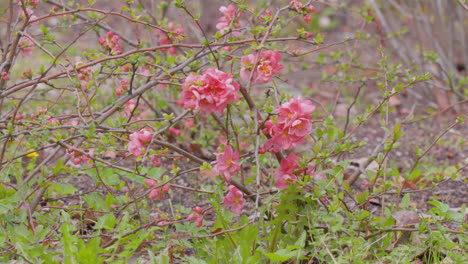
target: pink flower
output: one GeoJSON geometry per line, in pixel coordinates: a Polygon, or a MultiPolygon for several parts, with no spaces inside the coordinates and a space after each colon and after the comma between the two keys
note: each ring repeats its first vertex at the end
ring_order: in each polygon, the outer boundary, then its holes
{"type": "Polygon", "coordinates": [[[142,145],[141,142],[137,141],[130,141],[128,144],[128,151],[132,154],[137,157],[141,156],[144,154],[142,153],[144,149],[143,143],[142,145]]]}
{"type": "Polygon", "coordinates": [[[310,5],[308,6],[307,7],[307,11],[308,13],[312,13],[316,11],[316,10],[315,6],[311,5],[310,5]]]}
{"type": "Polygon", "coordinates": [[[235,102],[239,98],[238,95],[240,88],[239,84],[232,79],[232,74],[228,74],[216,69],[211,68],[205,70],[202,75],[189,75],[186,79],[183,85],[182,98],[177,102],[182,106],[187,109],[187,108],[196,110],[200,109],[208,113],[217,112],[222,113],[228,104],[235,102]]]}
{"type": "Polygon", "coordinates": [[[300,98],[292,99],[278,107],[275,111],[278,115],[277,119],[279,124],[284,124],[288,130],[288,134],[299,137],[303,137],[307,135],[311,132],[312,123],[310,119],[312,118],[312,112],[314,112],[316,108],[311,101],[307,100],[303,100],[300,98]]]}
{"type": "Polygon", "coordinates": [[[232,33],[234,37],[238,37],[242,34],[238,30],[241,26],[239,20],[242,14],[241,12],[236,13],[237,10],[235,6],[231,4],[227,7],[223,6],[220,7],[219,11],[223,13],[222,17],[218,19],[218,23],[216,27],[220,32],[223,35],[228,32],[229,32],[231,26],[234,29],[232,33]]]}
{"type": "Polygon", "coordinates": [[[186,218],[191,221],[195,221],[197,227],[201,227],[203,224],[204,217],[203,213],[203,209],[201,207],[197,206],[192,209],[193,212],[195,212],[191,214],[186,218]]]}
{"type": "MultiPolygon", "coordinates": [[[[38,3],[39,5],[39,0],[25,0],[24,2],[26,6],[37,7],[38,3]]],[[[21,5],[21,0],[16,0],[17,3],[21,5]]]]}
{"type": "Polygon", "coordinates": [[[309,24],[311,21],[311,13],[315,12],[316,8],[312,5],[303,6],[302,3],[296,0],[292,0],[290,3],[291,8],[303,16],[304,21],[309,24]]]}
{"type": "Polygon", "coordinates": [[[238,163],[240,158],[240,154],[238,151],[234,151],[232,147],[228,145],[228,146],[225,147],[224,152],[218,154],[216,159],[216,163],[213,169],[218,174],[222,176],[224,180],[228,183],[231,183],[232,177],[234,174],[240,170],[240,166],[238,163]]]}
{"type": "MultiPolygon", "coordinates": [[[[73,158],[72,161],[74,165],[79,165],[83,163],[89,165],[90,165],[90,158],[87,156],[82,154],[82,153],[76,151],[72,151],[68,153],[67,156],[73,158]]],[[[94,155],[94,151],[93,149],[89,149],[85,151],[87,152],[87,154],[91,156],[94,155]]]]}
{"type": "Polygon", "coordinates": [[[134,111],[137,105],[137,102],[134,100],[129,100],[128,102],[124,104],[124,109],[122,115],[125,117],[130,117],[132,112],[134,111]]]}
{"type": "MultiPolygon", "coordinates": [[[[145,129],[143,129],[137,132],[137,134],[138,140],[142,143],[148,143],[152,140],[153,134],[145,129]]],[[[132,138],[131,134],[130,137],[131,138],[132,138]]]]}
{"type": "Polygon", "coordinates": [[[309,32],[305,32],[303,36],[305,39],[311,38],[313,35],[313,34],[309,32]]]}
{"type": "Polygon", "coordinates": [[[132,153],[135,157],[141,156],[143,155],[144,145],[152,140],[152,133],[144,129],[140,130],[140,131],[130,134],[130,141],[128,144],[128,151],[132,153]]]}
{"type": "Polygon", "coordinates": [[[184,123],[185,126],[190,129],[194,127],[195,125],[194,119],[190,118],[187,118],[184,123]]]}
{"type": "Polygon", "coordinates": [[[154,154],[150,156],[151,162],[152,162],[154,167],[160,167],[162,165],[162,161],[161,157],[155,154],[154,154]]]}
{"type": "Polygon", "coordinates": [[[129,65],[124,65],[126,66],[123,66],[119,69],[123,72],[127,72],[130,71],[132,67],[129,65]]]}
{"type": "Polygon", "coordinates": [[[26,37],[23,36],[20,40],[19,43],[19,47],[22,57],[27,57],[32,55],[32,51],[34,50],[34,43],[30,38],[26,37]]]}
{"type": "Polygon", "coordinates": [[[297,156],[293,153],[290,153],[286,159],[282,159],[280,163],[280,168],[275,170],[275,186],[280,189],[285,189],[292,183],[296,182],[298,178],[294,174],[295,171],[299,168],[297,164],[298,160],[299,160],[297,156]]]}
{"type": "Polygon", "coordinates": [[[92,79],[92,75],[93,73],[90,67],[85,67],[80,69],[79,68],[77,76],[80,83],[82,89],[86,89],[88,85],[92,79]]]}
{"type": "Polygon", "coordinates": [[[118,55],[123,53],[123,52],[119,43],[118,43],[121,37],[117,35],[113,32],[109,30],[106,34],[106,37],[100,37],[98,38],[98,42],[105,50],[109,51],[111,55],[118,55]]]}
{"type": "Polygon", "coordinates": [[[180,136],[182,132],[182,131],[173,127],[170,127],[169,129],[169,133],[174,136],[180,136]]]}
{"type": "Polygon", "coordinates": [[[22,73],[21,78],[24,79],[28,79],[32,78],[32,71],[30,68],[28,69],[22,73]]]}
{"type": "Polygon", "coordinates": [[[231,184],[228,188],[228,193],[225,197],[223,201],[224,205],[229,208],[230,208],[231,212],[235,213],[240,215],[243,208],[246,202],[246,201],[243,197],[243,193],[236,187],[232,185],[231,184]]]}
{"type": "Polygon", "coordinates": [[[0,75],[3,80],[8,81],[9,79],[8,73],[6,72],[1,72],[0,75]]]}
{"type": "MultiPolygon", "coordinates": [[[[27,19],[25,18],[28,16],[29,17],[29,21],[33,21],[34,20],[38,18],[36,17],[38,16],[34,15],[34,11],[30,8],[26,8],[26,12],[25,14],[24,11],[22,8],[19,11],[18,9],[18,14],[20,17],[20,19],[27,19]],[[26,17],[26,13],[27,13],[27,15],[26,17]]],[[[38,25],[36,24],[38,24],[37,20],[36,22],[30,24],[38,25]]]]}
{"type": "MultiPolygon", "coordinates": [[[[256,69],[254,70],[253,79],[252,78],[253,83],[270,83],[273,79],[273,75],[279,74],[283,68],[283,64],[280,64],[281,60],[281,54],[277,51],[268,50],[260,53],[259,60],[256,69]]],[[[242,79],[246,81],[249,79],[252,71],[252,67],[255,65],[256,54],[249,54],[241,58],[241,62],[243,66],[240,73],[242,79]]]]}
{"type": "MultiPolygon", "coordinates": [[[[168,183],[160,188],[152,189],[149,194],[149,199],[155,199],[162,200],[165,198],[165,194],[169,192],[169,187],[168,183]]],[[[158,185],[156,180],[151,178],[145,180],[145,184],[150,188],[153,188],[157,186],[158,185]]]]}
{"type": "Polygon", "coordinates": [[[128,81],[125,79],[123,79],[120,81],[121,85],[116,88],[116,94],[119,96],[123,94],[124,90],[126,90],[128,86],[128,81]]]}
{"type": "Polygon", "coordinates": [[[145,180],[145,183],[148,187],[152,188],[157,186],[157,181],[151,178],[145,180]]]}
{"type": "MultiPolygon", "coordinates": [[[[173,43],[173,41],[165,31],[160,30],[159,35],[159,44],[162,45],[169,45],[173,43]]],[[[175,37],[177,37],[183,35],[185,31],[183,27],[179,26],[175,26],[173,22],[169,22],[168,24],[168,28],[171,32],[175,33],[175,37]]],[[[168,52],[172,55],[176,55],[176,51],[175,47],[170,47],[168,52]]],[[[160,50],[164,52],[168,50],[169,49],[164,48],[160,50]]]]}
{"type": "Polygon", "coordinates": [[[19,113],[17,113],[17,115],[15,117],[16,120],[21,120],[25,118],[25,116],[23,114],[19,113]]]}
{"type": "Polygon", "coordinates": [[[166,184],[161,188],[152,189],[149,194],[149,199],[153,199],[164,200],[166,195],[169,191],[169,185],[166,184]]]}
{"type": "Polygon", "coordinates": [[[150,76],[151,72],[150,74],[150,68],[149,66],[143,67],[141,66],[137,69],[139,69],[142,75],[146,76],[150,76]]]}
{"type": "Polygon", "coordinates": [[[260,17],[259,18],[263,20],[267,20],[267,21],[271,20],[272,16],[272,12],[271,9],[267,8],[264,13],[265,14],[260,15],[260,17]]]}
{"type": "Polygon", "coordinates": [[[302,3],[296,0],[291,0],[293,1],[290,1],[291,8],[296,9],[296,10],[300,8],[302,5],[302,3]]]}
{"type": "Polygon", "coordinates": [[[277,115],[277,124],[272,120],[265,121],[265,127],[262,132],[270,137],[261,148],[259,152],[263,153],[269,151],[276,153],[282,149],[288,149],[304,142],[304,137],[310,134],[312,129],[312,123],[310,119],[312,118],[312,113],[317,108],[308,100],[303,100],[300,98],[292,99],[278,107],[275,111],[277,115]]]}

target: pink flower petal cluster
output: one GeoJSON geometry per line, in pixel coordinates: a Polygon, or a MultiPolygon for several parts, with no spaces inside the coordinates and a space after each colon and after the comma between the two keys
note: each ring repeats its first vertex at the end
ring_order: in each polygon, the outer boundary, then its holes
{"type": "Polygon", "coordinates": [[[91,68],[87,67],[85,67],[80,69],[79,68],[77,76],[80,83],[82,89],[86,89],[90,81],[91,81],[93,72],[91,68]]]}
{"type": "Polygon", "coordinates": [[[152,163],[154,167],[160,167],[162,164],[162,158],[158,155],[154,154],[150,156],[150,160],[152,163]]]}
{"type": "Polygon", "coordinates": [[[137,157],[143,155],[143,151],[145,146],[145,144],[150,142],[152,138],[153,134],[145,129],[141,129],[140,131],[130,134],[130,141],[128,144],[128,151],[132,154],[137,157]]]}
{"type": "Polygon", "coordinates": [[[229,145],[225,147],[224,152],[218,154],[216,159],[216,163],[213,168],[214,172],[223,177],[223,178],[227,183],[231,183],[232,179],[232,176],[240,170],[239,160],[240,158],[240,152],[236,151],[229,145]]]}
{"type": "MultiPolygon", "coordinates": [[[[77,151],[72,151],[68,153],[67,156],[73,158],[72,161],[74,165],[76,165],[85,164],[90,165],[90,158],[87,156],[77,151]]],[[[94,155],[94,150],[92,149],[90,149],[86,151],[90,156],[94,155]]]]}
{"type": "Polygon", "coordinates": [[[288,149],[304,142],[304,137],[310,134],[312,129],[312,112],[314,112],[316,108],[310,100],[304,100],[300,98],[294,98],[278,107],[275,111],[277,115],[277,120],[276,124],[272,119],[265,122],[265,126],[263,133],[270,137],[261,148],[259,151],[263,153],[269,151],[273,153],[276,153],[282,149],[288,149]]]}
{"type": "Polygon", "coordinates": [[[125,117],[130,117],[132,113],[135,109],[137,106],[137,101],[135,100],[130,100],[124,104],[124,108],[122,114],[125,117]]]}
{"type": "Polygon", "coordinates": [[[4,79],[2,80],[8,81],[9,80],[9,76],[7,72],[1,72],[0,75],[1,79],[4,79]]]}
{"type": "Polygon", "coordinates": [[[204,70],[203,75],[189,75],[186,79],[183,85],[182,97],[177,103],[188,109],[201,110],[207,113],[217,112],[218,113],[222,113],[228,104],[235,102],[239,98],[238,93],[240,89],[240,85],[232,79],[232,74],[228,74],[213,68],[204,70]]]}
{"type": "Polygon", "coordinates": [[[27,57],[32,55],[32,51],[34,50],[35,46],[34,47],[34,42],[28,37],[23,36],[20,40],[19,43],[19,49],[22,56],[23,57],[27,57]]]}
{"type": "MultiPolygon", "coordinates": [[[[38,18],[36,17],[38,16],[34,15],[34,11],[30,8],[26,8],[26,14],[22,8],[19,11],[18,9],[18,14],[21,20],[22,19],[27,19],[25,18],[29,17],[29,21],[33,21],[34,20],[38,18]]],[[[38,23],[38,21],[34,22],[31,24],[37,25],[38,23]]]]}
{"type": "Polygon", "coordinates": [[[297,177],[294,173],[299,167],[297,163],[299,159],[298,158],[294,153],[290,153],[287,158],[281,160],[280,164],[280,168],[275,170],[275,186],[280,189],[286,189],[290,184],[295,182],[297,181],[297,177]]]}
{"type": "Polygon", "coordinates": [[[223,202],[225,206],[229,208],[233,213],[237,214],[241,214],[242,209],[246,203],[246,201],[243,197],[243,193],[236,187],[232,185],[231,184],[228,188],[228,193],[224,198],[223,202]]]}
{"type": "Polygon", "coordinates": [[[316,8],[312,5],[302,6],[304,5],[300,2],[296,0],[292,0],[290,3],[291,8],[303,16],[304,21],[309,24],[311,21],[311,13],[315,12],[316,8]]]}
{"type": "Polygon", "coordinates": [[[271,9],[267,8],[263,14],[258,17],[261,19],[266,21],[264,22],[269,22],[272,18],[272,13],[271,9]]]}
{"type": "Polygon", "coordinates": [[[33,75],[32,70],[31,68],[30,68],[26,70],[22,73],[21,78],[24,79],[31,79],[33,75]]]}
{"type": "MultiPolygon", "coordinates": [[[[156,188],[151,190],[148,197],[149,199],[153,199],[164,200],[167,192],[168,193],[170,189],[170,188],[168,184],[166,184],[160,188],[156,188]]],[[[157,186],[158,185],[156,180],[152,179],[147,179],[146,178],[145,183],[148,187],[153,188],[157,186]]]]}
{"type": "Polygon", "coordinates": [[[194,119],[190,118],[186,118],[188,119],[185,119],[184,124],[188,129],[192,129],[195,125],[195,123],[194,119]]]}
{"type": "MultiPolygon", "coordinates": [[[[38,3],[39,5],[39,0],[25,0],[24,2],[27,7],[33,7],[33,8],[37,7],[38,3]]],[[[21,5],[21,0],[16,0],[16,3],[20,5],[21,5]]]]}
{"type": "MultiPolygon", "coordinates": [[[[284,67],[281,63],[281,54],[277,51],[268,50],[260,53],[259,58],[258,64],[254,70],[253,79],[252,78],[253,83],[270,83],[273,79],[273,75],[279,74],[284,67]]],[[[242,67],[240,73],[241,78],[246,81],[249,80],[252,70],[254,66],[257,55],[255,54],[249,54],[241,58],[242,67]]]]}
{"type": "Polygon", "coordinates": [[[128,83],[127,79],[123,79],[121,80],[120,81],[120,87],[119,85],[116,89],[116,95],[120,96],[121,95],[122,95],[127,88],[128,87],[128,83]]]}
{"type": "Polygon", "coordinates": [[[123,52],[119,43],[119,41],[121,37],[113,32],[109,31],[106,33],[106,37],[100,37],[98,38],[98,42],[105,50],[109,51],[111,55],[118,55],[123,53],[123,52]]]}
{"type": "Polygon", "coordinates": [[[195,221],[197,227],[201,227],[203,224],[204,217],[203,210],[201,207],[197,206],[192,209],[193,212],[195,212],[191,214],[186,218],[191,221],[195,221]]]}
{"type": "Polygon", "coordinates": [[[168,131],[171,135],[176,136],[180,136],[182,132],[181,130],[173,127],[170,127],[168,131]]]}
{"type": "Polygon", "coordinates": [[[221,6],[219,10],[223,15],[220,19],[219,17],[216,27],[220,32],[223,35],[230,31],[230,28],[234,29],[233,30],[232,35],[235,37],[239,37],[242,33],[238,30],[241,26],[240,22],[239,20],[242,15],[242,13],[241,12],[237,12],[237,10],[235,6],[231,4],[227,7],[223,6],[221,6]]]}
{"type": "MultiPolygon", "coordinates": [[[[173,43],[173,39],[171,39],[167,33],[161,30],[159,32],[159,44],[162,45],[169,45],[173,43]]],[[[169,22],[168,25],[168,30],[176,34],[175,38],[176,37],[184,34],[185,32],[184,28],[181,26],[175,26],[173,22],[169,22]]],[[[168,50],[170,54],[174,55],[177,53],[175,47],[170,47],[169,49],[164,48],[160,50],[164,52],[168,50]]]]}

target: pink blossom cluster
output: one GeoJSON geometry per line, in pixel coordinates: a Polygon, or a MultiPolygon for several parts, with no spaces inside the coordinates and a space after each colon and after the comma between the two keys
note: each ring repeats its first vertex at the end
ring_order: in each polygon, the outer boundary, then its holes
{"type": "Polygon", "coordinates": [[[150,156],[150,160],[152,163],[154,167],[160,167],[162,164],[162,158],[158,155],[154,154],[150,156]]]}
{"type": "Polygon", "coordinates": [[[23,36],[20,40],[19,43],[19,49],[22,56],[23,57],[27,57],[32,55],[32,51],[34,50],[34,42],[28,37],[23,36]]]}
{"type": "MultiPolygon", "coordinates": [[[[24,2],[26,6],[35,8],[39,4],[39,0],[24,0],[24,2]]],[[[21,0],[16,0],[17,3],[21,5],[21,0]]]]}
{"type": "Polygon", "coordinates": [[[130,100],[124,104],[124,108],[122,114],[125,117],[130,117],[132,113],[135,109],[137,106],[137,101],[135,100],[130,100]]]}
{"type": "Polygon", "coordinates": [[[121,37],[113,32],[109,31],[106,33],[106,37],[100,37],[98,38],[98,42],[105,50],[109,51],[111,55],[118,55],[123,53],[123,52],[119,43],[119,41],[121,37]]]}
{"type": "Polygon", "coordinates": [[[316,108],[311,101],[298,98],[294,98],[278,107],[275,111],[277,115],[277,123],[270,119],[265,123],[265,127],[263,133],[269,136],[269,138],[261,148],[260,152],[264,153],[268,151],[276,153],[282,149],[286,150],[299,144],[305,142],[304,137],[310,134],[312,129],[312,112],[314,112],[316,108]]]}
{"type": "Polygon", "coordinates": [[[79,81],[80,81],[81,87],[83,89],[85,89],[88,85],[92,78],[92,75],[93,73],[90,67],[85,67],[80,69],[79,68],[77,76],[79,81]]]}
{"type": "Polygon", "coordinates": [[[237,12],[237,10],[235,6],[231,4],[227,7],[223,6],[221,6],[219,10],[223,15],[220,19],[219,17],[216,27],[220,32],[223,35],[230,31],[230,28],[234,29],[233,30],[232,34],[234,37],[238,37],[242,34],[239,30],[241,26],[240,22],[239,20],[242,15],[242,13],[241,12],[237,12]]]}
{"type": "Polygon", "coordinates": [[[170,127],[168,130],[169,134],[173,135],[174,136],[180,136],[182,132],[181,130],[173,127],[170,127]]]}
{"type": "Polygon", "coordinates": [[[300,2],[296,0],[292,0],[290,3],[291,8],[303,16],[304,21],[309,24],[311,21],[311,13],[315,12],[316,10],[314,6],[312,5],[302,6],[304,5],[300,2]]]}
{"type": "Polygon", "coordinates": [[[146,179],[145,182],[148,187],[153,188],[150,192],[148,197],[149,199],[153,199],[164,200],[167,192],[168,193],[170,189],[170,188],[168,184],[166,184],[160,188],[154,188],[158,185],[156,180],[152,179],[146,179]]]}
{"type": "MultiPolygon", "coordinates": [[[[72,161],[74,165],[76,165],[85,164],[90,165],[90,158],[87,156],[77,151],[72,151],[68,153],[67,156],[73,158],[72,161]]],[[[94,151],[93,149],[89,149],[88,151],[87,149],[87,154],[92,155],[90,156],[94,155],[94,151]]]]}
{"type": "Polygon", "coordinates": [[[239,84],[232,79],[232,74],[228,74],[213,68],[204,70],[203,75],[189,75],[186,79],[183,85],[182,97],[177,103],[188,109],[196,110],[200,109],[207,113],[217,112],[218,113],[222,113],[228,104],[235,102],[239,98],[238,95],[240,88],[239,84]]]}
{"type": "MultiPolygon", "coordinates": [[[[167,33],[161,30],[159,32],[159,44],[162,45],[169,45],[173,43],[173,39],[171,39],[167,33]]],[[[181,26],[175,26],[173,22],[169,22],[168,25],[168,29],[179,36],[184,34],[185,32],[184,28],[181,26]]],[[[164,52],[168,50],[170,54],[174,55],[177,53],[175,47],[170,47],[169,49],[164,48],[160,50],[164,52]]]]}
{"type": "MultiPolygon", "coordinates": [[[[29,21],[31,21],[37,19],[37,17],[38,16],[34,15],[34,11],[30,8],[26,8],[26,13],[23,12],[25,11],[21,8],[22,9],[18,10],[18,14],[20,18],[21,19],[25,19],[27,18],[25,17],[29,17],[29,21]],[[27,13],[27,16],[26,15],[27,13]]],[[[37,20],[36,22],[30,23],[36,25],[38,24],[37,20]]]]}
{"type": "Polygon", "coordinates": [[[9,80],[9,76],[7,72],[1,72],[0,75],[1,79],[5,80],[3,81],[8,81],[9,80]]]}
{"type": "Polygon", "coordinates": [[[128,144],[128,151],[132,154],[137,157],[143,155],[145,144],[149,143],[152,139],[153,134],[145,129],[141,129],[140,131],[130,134],[130,141],[128,144]]]}
{"type": "MultiPolygon", "coordinates": [[[[273,75],[279,74],[283,68],[283,64],[280,64],[281,60],[281,56],[278,51],[266,50],[268,51],[261,52],[259,56],[257,65],[254,71],[252,81],[254,83],[270,83],[273,79],[273,75]]],[[[241,78],[246,81],[249,80],[250,76],[256,60],[257,54],[249,54],[241,58],[242,67],[240,73],[241,78]]]]}
{"type": "Polygon", "coordinates": [[[231,212],[235,213],[240,215],[242,210],[242,209],[246,203],[246,201],[243,197],[243,193],[236,187],[232,185],[231,184],[228,188],[228,192],[223,201],[224,205],[231,210],[231,212]]]}
{"type": "Polygon", "coordinates": [[[281,160],[280,164],[280,168],[275,170],[275,186],[280,189],[286,189],[290,184],[295,182],[297,181],[297,177],[294,173],[299,167],[297,163],[299,159],[298,158],[294,153],[290,153],[287,158],[281,160]]]}
{"type": "Polygon", "coordinates": [[[271,9],[267,8],[263,14],[262,15],[261,14],[259,18],[266,21],[267,22],[269,22],[272,18],[272,13],[271,9]]]}
{"type": "Polygon", "coordinates": [[[21,78],[24,79],[31,79],[33,74],[32,71],[32,69],[30,68],[26,70],[22,73],[21,78]]]}
{"type": "Polygon", "coordinates": [[[187,219],[191,221],[195,221],[197,227],[201,227],[203,225],[204,215],[203,210],[201,207],[197,206],[192,209],[193,213],[188,216],[187,219]]]}
{"type": "Polygon", "coordinates": [[[223,177],[223,178],[227,183],[231,183],[232,179],[232,176],[240,170],[239,160],[240,158],[240,154],[238,151],[234,151],[232,147],[229,145],[225,147],[224,152],[222,152],[217,155],[216,162],[213,169],[215,173],[223,177]]]}
{"type": "Polygon", "coordinates": [[[116,89],[116,95],[120,96],[123,95],[124,91],[126,90],[128,86],[128,82],[127,79],[123,79],[121,80],[120,81],[120,87],[119,85],[116,89]]]}

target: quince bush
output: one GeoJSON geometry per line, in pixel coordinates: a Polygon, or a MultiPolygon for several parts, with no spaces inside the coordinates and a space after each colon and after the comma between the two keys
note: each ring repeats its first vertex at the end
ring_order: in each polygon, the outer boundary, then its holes
{"type": "MultiPolygon", "coordinates": [[[[220,4],[215,32],[207,32],[199,22],[196,1],[115,1],[42,1],[18,0],[0,8],[1,28],[0,95],[1,102],[0,243],[0,262],[17,260],[23,263],[173,263],[355,263],[374,262],[384,257],[393,260],[402,256],[388,249],[395,245],[399,235],[389,210],[378,216],[369,212],[370,200],[396,187],[388,183],[376,184],[383,171],[377,172],[366,191],[357,193],[351,189],[352,182],[344,171],[350,162],[342,157],[367,144],[350,140],[350,135],[385,106],[390,97],[415,84],[426,80],[427,76],[399,72],[389,79],[382,99],[361,117],[348,117],[345,127],[309,94],[300,96],[284,79],[295,67],[293,58],[306,59],[305,54],[321,52],[327,56],[327,48],[337,45],[346,46],[349,41],[366,41],[370,36],[360,35],[334,43],[324,41],[316,22],[321,10],[329,7],[309,1],[277,1],[267,9],[266,1],[226,1],[220,4]],[[351,132],[345,130],[349,120],[355,126],[351,132]],[[289,49],[294,45],[301,48],[303,52],[289,49]],[[399,90],[390,89],[398,84],[399,90]]],[[[389,133],[387,146],[376,159],[382,165],[386,156],[395,146],[400,131],[397,124],[389,133]]],[[[438,232],[438,239],[449,243],[450,239],[427,224],[414,232],[438,232]]],[[[367,82],[357,72],[355,77],[344,69],[350,83],[367,82]]],[[[386,69],[389,62],[383,59],[378,65],[386,69]]],[[[372,78],[382,80],[384,76],[375,74],[372,78]]]]}

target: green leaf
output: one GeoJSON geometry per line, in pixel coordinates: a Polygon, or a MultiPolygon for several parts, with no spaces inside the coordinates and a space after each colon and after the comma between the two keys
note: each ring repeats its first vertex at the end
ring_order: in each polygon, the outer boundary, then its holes
{"type": "Polygon", "coordinates": [[[296,247],[298,246],[290,246],[285,249],[281,249],[273,253],[263,253],[267,258],[273,261],[283,262],[288,260],[296,256],[297,250],[293,250],[298,248],[296,247]]]}
{"type": "Polygon", "coordinates": [[[408,193],[406,193],[402,199],[400,203],[400,208],[407,208],[409,205],[411,200],[410,199],[410,194],[408,193]]]}
{"type": "Polygon", "coordinates": [[[117,219],[115,217],[112,213],[107,213],[109,214],[104,214],[103,216],[99,217],[97,222],[94,227],[94,229],[98,230],[100,229],[113,230],[116,223],[117,223],[117,219]]]}

